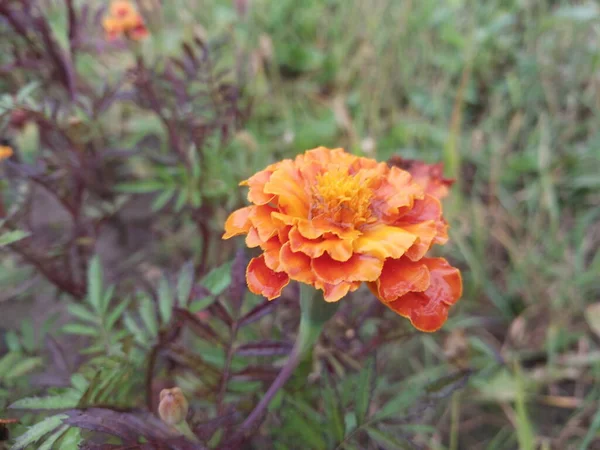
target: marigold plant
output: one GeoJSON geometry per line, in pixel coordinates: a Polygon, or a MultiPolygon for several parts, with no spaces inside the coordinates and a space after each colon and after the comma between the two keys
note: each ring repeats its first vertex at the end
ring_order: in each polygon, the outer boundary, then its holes
{"type": "Polygon", "coordinates": [[[416,328],[423,331],[434,331],[440,328],[447,318],[449,309],[462,295],[461,273],[444,259],[425,256],[433,244],[444,244],[448,240],[447,225],[442,215],[442,206],[436,194],[444,194],[443,190],[429,188],[432,177],[421,177],[422,185],[406,170],[370,159],[349,154],[343,150],[320,147],[297,156],[294,161],[287,159],[271,165],[240,184],[249,186],[248,199],[252,204],[232,213],[226,221],[224,239],[245,233],[247,247],[260,247],[263,253],[249,262],[246,274],[249,290],[271,299],[277,298],[291,279],[322,289],[325,301],[336,302],[365,282],[373,293],[392,310],[409,319],[416,328]]]}
{"type": "Polygon", "coordinates": [[[146,37],[149,33],[142,16],[130,2],[126,0],[116,0],[111,3],[108,14],[103,20],[103,26],[108,40],[113,40],[123,35],[132,40],[140,40],[146,37]]]}

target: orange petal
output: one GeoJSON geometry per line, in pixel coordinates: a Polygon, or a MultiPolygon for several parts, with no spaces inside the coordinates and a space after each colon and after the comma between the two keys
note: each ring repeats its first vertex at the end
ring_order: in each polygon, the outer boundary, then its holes
{"type": "Polygon", "coordinates": [[[381,180],[380,184],[375,190],[375,195],[376,199],[382,201],[377,207],[384,216],[392,216],[398,213],[399,208],[412,208],[414,201],[417,199],[423,198],[424,194],[423,188],[413,181],[411,175],[407,172],[396,167],[392,167],[385,179],[381,180]]]}
{"type": "Polygon", "coordinates": [[[334,234],[340,238],[352,241],[361,235],[361,231],[351,228],[345,228],[335,224],[323,217],[318,217],[311,220],[300,219],[297,222],[298,231],[307,239],[316,239],[328,233],[334,234]]]}
{"type": "Polygon", "coordinates": [[[410,319],[414,327],[422,331],[431,332],[438,330],[446,321],[450,306],[456,302],[462,294],[462,281],[460,271],[452,266],[443,258],[424,258],[420,261],[427,265],[430,273],[430,286],[423,292],[411,292],[387,304],[390,308],[399,314],[410,319]]]}
{"type": "Polygon", "coordinates": [[[293,164],[291,160],[283,160],[277,170],[274,171],[269,180],[265,185],[264,192],[268,194],[274,194],[277,198],[279,208],[284,214],[288,214],[295,217],[308,217],[308,197],[305,191],[304,183],[298,170],[293,164]]]}
{"type": "Polygon", "coordinates": [[[280,228],[279,223],[274,222],[272,218],[272,213],[277,211],[276,209],[268,205],[256,205],[248,216],[251,223],[256,229],[261,240],[266,241],[276,234],[280,228]]]}
{"type": "Polygon", "coordinates": [[[399,259],[390,259],[386,260],[380,277],[375,283],[375,289],[373,291],[378,298],[385,303],[389,303],[410,292],[421,292],[427,289],[430,284],[430,274],[426,265],[420,262],[416,263],[405,258],[399,259]]]}
{"type": "Polygon", "coordinates": [[[248,233],[251,226],[250,222],[249,217],[253,210],[254,206],[249,206],[237,210],[232,213],[228,218],[225,223],[225,232],[222,237],[224,239],[228,239],[234,236],[248,233]]]}
{"type": "Polygon", "coordinates": [[[438,233],[438,228],[436,222],[432,220],[417,224],[403,225],[402,228],[411,233],[417,236],[417,239],[411,247],[406,251],[405,255],[413,261],[417,261],[423,258],[432,245],[434,240],[438,233]]]}
{"type": "Polygon", "coordinates": [[[318,257],[322,255],[326,252],[335,260],[340,261],[346,261],[352,256],[353,250],[352,241],[348,240],[344,240],[337,237],[312,239],[307,239],[299,232],[297,228],[292,228],[289,233],[289,237],[291,248],[294,252],[302,252],[312,258],[318,257]]]}
{"type": "Polygon", "coordinates": [[[336,302],[348,294],[348,292],[354,292],[360,286],[361,282],[343,282],[335,285],[326,283],[320,283],[318,282],[314,285],[318,288],[323,290],[324,300],[328,302],[336,302]]]}
{"type": "Polygon", "coordinates": [[[401,228],[392,226],[382,225],[370,229],[364,232],[364,234],[354,241],[354,250],[359,253],[372,256],[381,259],[389,258],[398,259],[411,247],[417,238],[417,236],[401,228]]]}
{"type": "Polygon", "coordinates": [[[262,295],[271,300],[280,296],[282,290],[289,282],[289,278],[287,274],[283,272],[276,272],[268,268],[262,255],[252,259],[249,264],[246,271],[246,279],[250,291],[258,295],[262,295]]]}
{"type": "Polygon", "coordinates": [[[250,227],[250,228],[247,235],[245,240],[246,244],[249,248],[252,248],[260,246],[264,241],[260,239],[258,233],[254,227],[250,227]]]}
{"type": "Polygon", "coordinates": [[[264,260],[267,267],[276,272],[281,272],[282,270],[280,263],[280,256],[279,256],[282,245],[277,236],[276,236],[261,244],[261,248],[264,252],[264,260]]]}
{"type": "Polygon", "coordinates": [[[316,277],[312,270],[311,263],[311,258],[304,253],[292,251],[290,243],[286,242],[281,248],[279,256],[282,269],[288,274],[291,279],[308,284],[314,284],[317,278],[316,277]]]}
{"type": "Polygon", "coordinates": [[[421,199],[416,199],[411,209],[407,209],[398,219],[398,224],[418,223],[429,220],[441,220],[442,216],[442,208],[440,200],[431,195],[427,194],[421,199]]]}
{"type": "Polygon", "coordinates": [[[362,281],[372,281],[376,279],[380,276],[383,265],[383,261],[379,259],[369,256],[355,253],[350,259],[344,262],[337,261],[332,258],[326,253],[320,257],[312,260],[312,268],[314,272],[323,282],[335,285],[343,282],[362,281]]]}
{"type": "Polygon", "coordinates": [[[264,192],[265,184],[269,181],[274,170],[277,165],[273,164],[266,168],[266,169],[259,172],[240,184],[249,186],[249,190],[247,198],[252,203],[259,205],[267,204],[272,201],[275,196],[272,194],[268,194],[264,192]]]}

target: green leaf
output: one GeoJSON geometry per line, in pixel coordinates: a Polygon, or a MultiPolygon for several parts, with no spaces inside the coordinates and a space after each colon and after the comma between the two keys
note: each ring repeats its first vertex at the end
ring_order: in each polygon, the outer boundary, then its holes
{"type": "Polygon", "coordinates": [[[77,373],[71,377],[71,382],[75,389],[82,393],[86,391],[89,385],[89,384],[88,380],[81,374],[77,373]]]}
{"type": "Polygon", "coordinates": [[[345,432],[345,427],[340,402],[334,388],[331,384],[331,382],[328,378],[326,382],[326,387],[322,390],[323,396],[324,409],[327,415],[329,428],[332,432],[336,444],[341,442],[343,440],[345,432]]]}
{"type": "Polygon", "coordinates": [[[229,262],[211,270],[201,281],[202,286],[206,288],[214,295],[219,295],[230,285],[231,281],[231,268],[232,262],[229,262]]]}
{"type": "Polygon", "coordinates": [[[81,441],[81,432],[79,428],[69,428],[67,432],[63,436],[58,443],[57,450],[71,450],[79,448],[79,445],[81,441]]]}
{"type": "Polygon", "coordinates": [[[327,449],[327,445],[321,433],[321,428],[316,424],[312,422],[295,408],[290,407],[285,409],[285,423],[288,428],[295,431],[296,435],[303,440],[304,448],[308,448],[316,450],[323,450],[327,449]]]}
{"type": "Polygon", "coordinates": [[[360,425],[364,422],[367,417],[369,405],[371,400],[371,396],[374,388],[375,372],[375,358],[370,358],[361,372],[357,383],[355,395],[355,411],[357,424],[360,425]]]}
{"type": "Polygon", "coordinates": [[[4,378],[8,380],[22,376],[32,371],[38,367],[43,365],[43,359],[39,357],[30,357],[18,362],[6,373],[4,378]]]}
{"type": "Polygon", "coordinates": [[[21,353],[16,352],[11,352],[1,358],[0,359],[0,381],[5,375],[23,356],[21,353]]]}
{"type": "Polygon", "coordinates": [[[139,193],[137,194],[149,193],[161,190],[165,188],[164,182],[151,180],[145,181],[140,181],[129,183],[121,183],[116,186],[115,189],[120,192],[125,193],[139,193]]]}
{"type": "Polygon", "coordinates": [[[205,309],[212,304],[215,300],[216,299],[212,296],[208,296],[198,300],[194,301],[190,304],[189,311],[192,313],[196,313],[205,309]]]}
{"type": "Polygon", "coordinates": [[[31,409],[35,410],[52,409],[65,409],[78,407],[77,406],[82,393],[74,389],[69,389],[64,394],[42,397],[28,397],[16,401],[10,405],[10,409],[31,409]]]}
{"type": "Polygon", "coordinates": [[[162,324],[164,325],[169,323],[171,319],[173,307],[173,296],[171,295],[171,291],[168,280],[164,276],[160,279],[158,290],[159,310],[161,318],[162,324]]]}
{"type": "Polygon", "coordinates": [[[60,437],[64,435],[67,430],[69,429],[69,425],[64,425],[60,427],[54,432],[54,433],[45,440],[43,444],[39,446],[40,447],[36,450],[52,450],[54,444],[60,437]]]}
{"type": "Polygon", "coordinates": [[[194,266],[192,260],[184,265],[180,272],[178,280],[177,289],[177,294],[179,306],[183,308],[187,306],[188,301],[191,291],[193,283],[194,275],[194,266]]]}
{"type": "Polygon", "coordinates": [[[102,293],[103,277],[102,267],[98,256],[93,257],[89,266],[87,279],[88,283],[88,300],[94,308],[96,312],[102,315],[104,313],[103,306],[103,297],[102,293]]]}
{"type": "Polygon", "coordinates": [[[166,189],[157,196],[153,202],[151,208],[154,213],[162,209],[172,198],[176,192],[176,188],[170,188],[166,189]]]}
{"type": "Polygon", "coordinates": [[[155,308],[153,303],[150,298],[146,298],[142,300],[140,308],[140,314],[143,321],[145,325],[147,330],[149,331],[150,335],[154,337],[158,335],[159,328],[156,316],[155,308]]]}
{"type": "Polygon", "coordinates": [[[373,427],[367,427],[366,430],[370,437],[374,440],[383,445],[386,450],[412,450],[414,447],[405,442],[398,441],[395,437],[389,435],[373,427]]]}
{"type": "Polygon", "coordinates": [[[141,328],[131,315],[126,313],[124,316],[124,323],[126,327],[131,333],[134,337],[135,341],[141,345],[146,347],[150,344],[149,339],[141,328]]]}
{"type": "Polygon", "coordinates": [[[98,318],[96,314],[81,304],[74,303],[68,305],[68,310],[70,314],[78,318],[83,321],[89,322],[93,324],[98,324],[98,318]]]}
{"type": "Polygon", "coordinates": [[[65,414],[57,414],[49,417],[28,428],[27,431],[17,438],[10,450],[20,450],[24,449],[28,446],[35,443],[45,435],[53,431],[64,423],[62,421],[69,417],[65,414]]]}
{"type": "Polygon", "coordinates": [[[586,434],[584,438],[579,447],[579,450],[587,450],[592,441],[596,439],[598,430],[600,429],[600,409],[598,409],[594,416],[586,434]]]}
{"type": "Polygon", "coordinates": [[[106,318],[106,322],[105,326],[107,330],[111,330],[116,322],[122,315],[129,305],[130,299],[128,298],[124,300],[110,311],[106,318]]]}
{"type": "Polygon", "coordinates": [[[24,231],[18,230],[14,230],[0,235],[0,248],[12,244],[27,237],[31,234],[24,231]]]}
{"type": "Polygon", "coordinates": [[[78,335],[87,336],[98,337],[98,331],[94,328],[83,324],[71,323],[62,327],[62,332],[69,334],[74,334],[78,335]]]}

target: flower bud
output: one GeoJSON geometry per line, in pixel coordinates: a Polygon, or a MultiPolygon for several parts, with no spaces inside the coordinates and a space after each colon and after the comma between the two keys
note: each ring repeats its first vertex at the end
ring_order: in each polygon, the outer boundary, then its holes
{"type": "Polygon", "coordinates": [[[176,387],[171,389],[163,389],[160,393],[160,401],[158,410],[160,418],[167,424],[171,426],[177,425],[185,420],[188,412],[189,406],[187,401],[180,388],[176,387]]]}

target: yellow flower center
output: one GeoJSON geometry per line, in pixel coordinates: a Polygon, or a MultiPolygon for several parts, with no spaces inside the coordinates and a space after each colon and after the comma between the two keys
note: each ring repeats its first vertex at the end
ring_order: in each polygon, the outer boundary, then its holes
{"type": "Polygon", "coordinates": [[[316,184],[313,188],[313,200],[311,204],[310,219],[320,216],[324,216],[331,221],[343,227],[358,227],[372,220],[371,207],[371,200],[373,196],[373,192],[370,187],[370,179],[363,176],[359,173],[350,175],[347,168],[335,168],[316,177],[316,184]]]}

